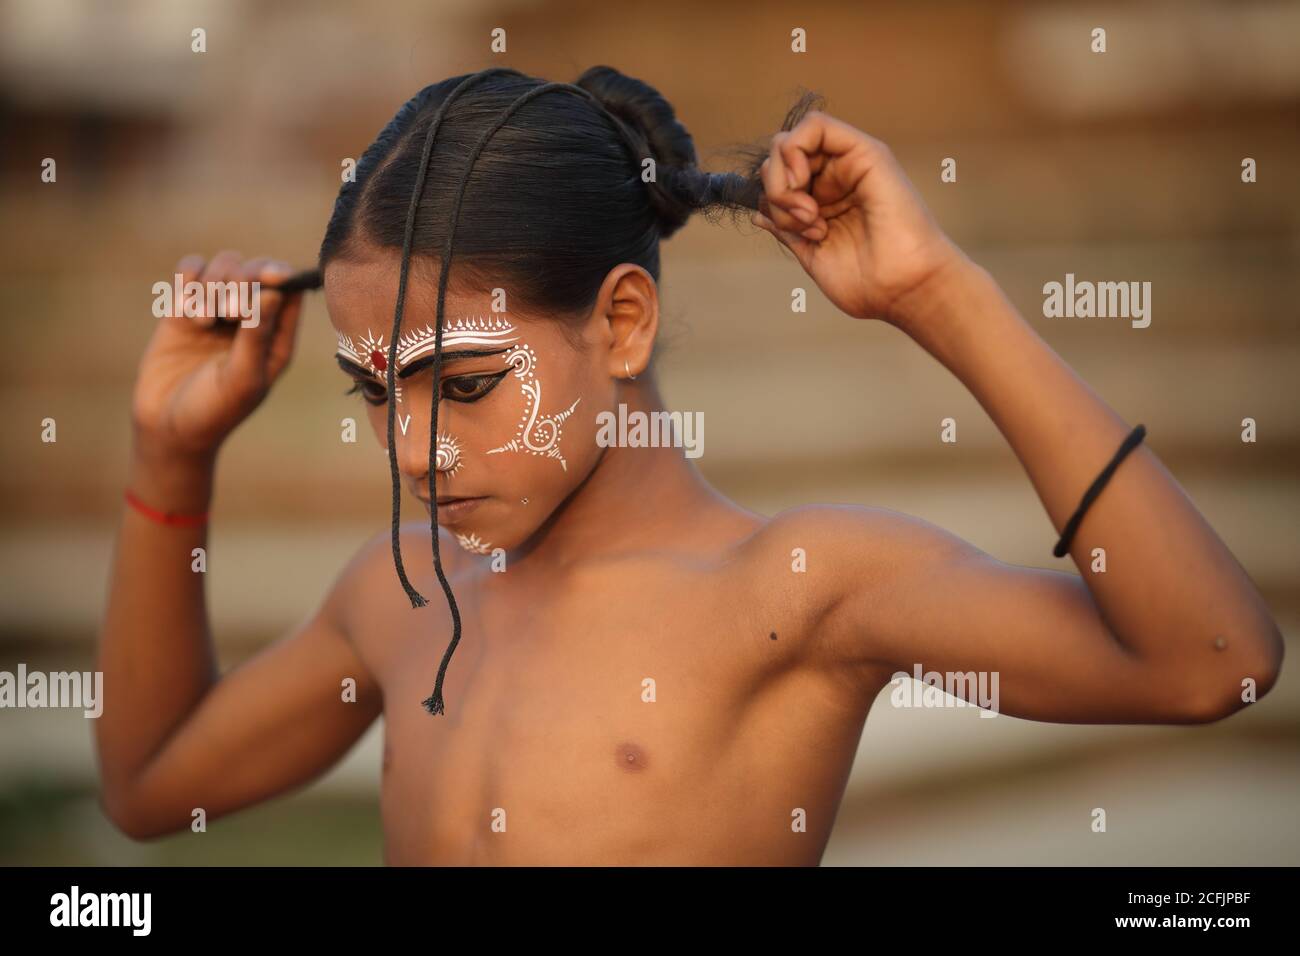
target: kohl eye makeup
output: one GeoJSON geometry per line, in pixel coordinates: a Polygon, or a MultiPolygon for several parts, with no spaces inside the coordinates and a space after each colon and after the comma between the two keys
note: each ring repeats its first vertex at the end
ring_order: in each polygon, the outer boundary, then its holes
{"type": "Polygon", "coordinates": [[[370,404],[378,406],[386,403],[387,399],[386,393],[382,394],[377,394],[367,391],[367,385],[376,385],[379,383],[370,383],[357,378],[352,386],[344,392],[345,396],[360,393],[363,399],[370,404]]]}
{"type": "Polygon", "coordinates": [[[470,374],[444,379],[442,393],[444,398],[463,404],[471,404],[485,398],[512,369],[508,368],[497,373],[470,374]],[[461,392],[458,386],[463,383],[474,386],[469,392],[461,392]]]}

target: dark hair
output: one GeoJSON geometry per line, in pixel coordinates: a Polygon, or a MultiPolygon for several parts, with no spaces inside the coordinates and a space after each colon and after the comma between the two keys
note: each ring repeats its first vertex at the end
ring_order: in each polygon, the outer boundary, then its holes
{"type": "MultiPolygon", "coordinates": [[[[470,173],[455,231],[456,273],[474,286],[507,286],[512,300],[544,312],[573,316],[588,312],[607,273],[619,263],[639,264],[658,282],[660,275],[659,241],[675,234],[697,211],[711,218],[756,209],[762,189],[757,172],[768,146],[741,147],[744,164],[738,172],[708,173],[699,168],[693,139],[659,91],[606,65],[587,69],[574,84],[592,94],[591,100],[576,96],[540,96],[523,105],[494,136],[470,173]],[[656,182],[642,182],[643,159],[654,159],[656,182]]],[[[420,168],[421,148],[436,110],[468,74],[428,86],[403,105],[358,161],[355,181],[342,185],[320,249],[320,268],[361,242],[401,250],[407,209],[420,168]]],[[[411,255],[435,259],[444,244],[467,156],[484,132],[518,96],[546,81],[511,71],[482,79],[462,95],[440,124],[416,218],[411,255]]],[[[805,94],[787,116],[783,129],[790,129],[817,102],[814,94],[805,94]]]]}
{"type": "MultiPolygon", "coordinates": [[[[385,370],[389,394],[393,394],[398,341],[411,259],[440,252],[428,471],[434,568],[452,616],[453,634],[439,668],[433,692],[422,704],[431,715],[445,712],[442,688],[447,666],[461,636],[461,616],[441,562],[435,484],[444,305],[453,254],[463,277],[480,286],[508,285],[512,299],[543,311],[579,314],[589,309],[610,268],[631,261],[659,280],[659,240],[677,232],[693,212],[757,210],[762,193],[759,169],[767,147],[750,147],[744,173],[706,173],[697,167],[693,141],[665,99],[649,85],[604,66],[589,68],[575,84],[543,82],[508,68],[492,68],[426,87],[403,107],[360,158],[355,182],[343,184],[322,242],[317,280],[331,258],[346,256],[358,240],[401,250],[398,290],[385,370]],[[655,160],[654,182],[641,176],[647,159],[655,160]]],[[[414,608],[428,603],[408,581],[400,554],[400,486],[394,433],[395,403],[387,402],[387,439],[392,487],[392,551],[397,575],[414,608]]],[[[787,115],[783,129],[790,129],[820,98],[806,93],[787,115]]]]}

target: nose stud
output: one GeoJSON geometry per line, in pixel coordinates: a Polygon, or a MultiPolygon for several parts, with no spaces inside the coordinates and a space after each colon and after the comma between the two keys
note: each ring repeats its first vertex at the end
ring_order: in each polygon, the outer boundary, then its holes
{"type": "Polygon", "coordinates": [[[449,477],[459,470],[463,463],[461,456],[461,446],[459,441],[449,434],[440,432],[437,437],[435,461],[437,471],[445,474],[449,477]]]}

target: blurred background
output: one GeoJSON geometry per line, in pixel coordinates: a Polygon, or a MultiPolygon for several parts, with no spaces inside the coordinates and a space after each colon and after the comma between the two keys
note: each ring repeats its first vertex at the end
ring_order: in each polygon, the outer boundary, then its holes
{"type": "MultiPolygon", "coordinates": [[[[802,87],[825,94],[828,111],[890,143],[947,232],[998,279],[1031,324],[1148,441],[1252,576],[1281,624],[1290,648],[1281,681],[1268,699],[1219,724],[1184,727],[1071,726],[979,717],[973,709],[896,710],[882,697],[870,717],[824,864],[1298,864],[1295,804],[1300,785],[1300,691],[1294,678],[1300,597],[1297,523],[1300,163],[1300,4],[1279,2],[1075,3],[983,2],[553,2],[444,0],[376,3],[213,0],[0,0],[0,300],[4,324],[0,568],[0,671],[90,669],[129,451],[129,397],[137,359],[152,329],[152,288],[184,253],[233,249],[312,265],[346,158],[357,158],[402,102],[427,83],[495,64],[566,82],[602,62],[659,87],[695,138],[703,166],[725,163],[727,145],[768,138],[802,87]],[[1152,282],[1152,322],[1043,319],[1041,286],[1070,272],[1080,279],[1152,282]],[[1091,808],[1107,808],[1108,833],[1090,832],[1091,808]],[[490,30],[507,30],[507,53],[490,53],[490,30]],[[1107,53],[1090,53],[1092,28],[1106,28],[1107,53]],[[790,52],[792,28],[807,30],[807,54],[790,52]],[[1240,441],[1242,418],[1258,421],[1258,443],[1240,441]],[[957,159],[957,182],[939,181],[943,158],[957,159]],[[39,440],[44,417],[57,420],[57,443],[39,440]],[[1258,183],[1241,182],[1244,157],[1258,162],[1258,183]],[[43,158],[57,159],[57,182],[41,182],[43,158]],[[206,29],[206,53],[190,52],[193,28],[206,29]]],[[[934,521],[1005,561],[1074,571],[1050,555],[1057,536],[1009,446],[952,375],[895,330],[842,317],[766,233],[696,221],[663,246],[666,337],[659,370],[668,407],[705,412],[704,476],[739,503],[767,514],[804,502],[853,502],[888,507],[934,521]],[[790,314],[793,286],[809,289],[809,314],[790,314]],[[959,443],[938,442],[940,419],[957,418],[959,443]]],[[[330,359],[336,344],[320,297],[309,298],[297,363],[223,451],[210,545],[209,606],[223,666],[230,667],[300,622],[359,543],[388,524],[388,472],[367,434],[354,446],[339,442],[339,419],[360,409],[330,359]]],[[[208,832],[136,844],[116,832],[97,809],[91,727],[77,710],[0,710],[0,864],[380,864],[378,794],[382,727],[377,726],[333,772],[299,792],[209,825],[208,832]]]]}

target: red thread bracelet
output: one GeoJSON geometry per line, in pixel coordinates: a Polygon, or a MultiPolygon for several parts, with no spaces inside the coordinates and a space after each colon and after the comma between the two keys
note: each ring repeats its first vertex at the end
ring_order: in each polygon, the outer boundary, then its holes
{"type": "Polygon", "coordinates": [[[138,512],[147,518],[159,524],[170,526],[197,527],[206,524],[208,520],[208,512],[193,514],[183,514],[159,511],[147,505],[128,489],[124,493],[126,501],[138,512]]]}

